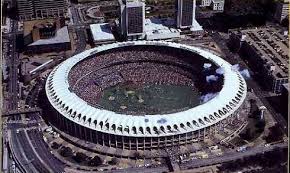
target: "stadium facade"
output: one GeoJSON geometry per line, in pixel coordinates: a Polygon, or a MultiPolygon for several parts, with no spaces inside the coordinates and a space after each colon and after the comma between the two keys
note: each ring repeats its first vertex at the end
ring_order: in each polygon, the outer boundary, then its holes
{"type": "Polygon", "coordinates": [[[90,141],[103,146],[131,150],[144,150],[159,149],[179,145],[189,145],[203,140],[209,137],[211,134],[218,133],[221,128],[235,120],[240,118],[239,113],[245,103],[247,92],[246,82],[238,71],[230,64],[221,58],[209,52],[195,47],[174,43],[158,41],[135,41],[133,42],[124,42],[100,46],[83,52],[70,58],[54,68],[48,77],[45,88],[47,97],[55,113],[50,119],[51,123],[64,132],[87,141],[90,141]],[[181,111],[166,114],[158,113],[151,115],[129,115],[129,114],[110,111],[97,106],[93,106],[76,94],[70,85],[69,75],[74,66],[86,60],[90,57],[95,56],[106,51],[125,47],[133,47],[136,46],[144,46],[165,47],[190,52],[203,58],[220,68],[223,76],[223,82],[221,90],[211,99],[204,103],[194,107],[181,111]]]}

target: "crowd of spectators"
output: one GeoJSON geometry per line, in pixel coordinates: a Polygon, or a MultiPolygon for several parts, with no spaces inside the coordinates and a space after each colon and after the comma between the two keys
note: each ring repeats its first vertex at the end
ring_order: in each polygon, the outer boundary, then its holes
{"type": "Polygon", "coordinates": [[[197,73],[203,70],[204,59],[192,53],[186,52],[181,52],[180,50],[171,48],[165,48],[143,47],[135,47],[114,49],[103,52],[88,58],[74,66],[69,73],[69,79],[70,89],[81,98],[94,106],[98,106],[99,101],[102,96],[103,91],[107,88],[115,86],[121,83],[131,82],[137,85],[151,84],[164,85],[185,85],[190,87],[194,90],[198,88],[193,84],[201,78],[197,73]]]}

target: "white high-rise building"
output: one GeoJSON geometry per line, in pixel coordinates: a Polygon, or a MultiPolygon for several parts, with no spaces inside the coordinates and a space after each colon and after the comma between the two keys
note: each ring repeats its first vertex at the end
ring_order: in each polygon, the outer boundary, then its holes
{"type": "Polygon", "coordinates": [[[134,40],[143,39],[144,37],[145,16],[145,3],[140,1],[133,1],[119,0],[121,13],[120,18],[120,24],[121,34],[127,38],[129,40],[134,40]]]}

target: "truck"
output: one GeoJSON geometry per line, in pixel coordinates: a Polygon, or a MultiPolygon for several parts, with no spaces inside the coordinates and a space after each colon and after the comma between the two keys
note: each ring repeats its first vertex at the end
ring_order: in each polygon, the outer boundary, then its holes
{"type": "Polygon", "coordinates": [[[246,146],[241,146],[243,147],[239,147],[237,150],[237,152],[244,152],[249,148],[246,146]]]}

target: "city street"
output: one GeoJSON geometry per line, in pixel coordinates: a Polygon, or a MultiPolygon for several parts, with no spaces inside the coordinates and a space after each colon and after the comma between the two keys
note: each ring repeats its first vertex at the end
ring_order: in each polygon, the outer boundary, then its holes
{"type": "Polygon", "coordinates": [[[77,38],[76,44],[76,49],[74,55],[75,55],[85,50],[86,46],[86,38],[85,29],[86,25],[84,24],[83,24],[77,11],[77,7],[76,6],[72,4],[71,8],[70,9],[72,15],[73,23],[70,27],[74,28],[77,38]]]}
{"type": "MultiPolygon", "coordinates": [[[[9,50],[8,54],[13,56],[9,56],[10,58],[6,60],[7,63],[10,70],[8,80],[9,80],[8,85],[9,100],[8,103],[8,109],[12,110],[17,109],[18,103],[18,68],[19,60],[18,53],[16,49],[16,33],[9,35],[9,41],[10,43],[9,50]]],[[[11,20],[12,29],[12,33],[16,31],[17,31],[17,21],[11,20]]]]}
{"type": "Polygon", "coordinates": [[[276,148],[286,148],[289,146],[285,143],[280,143],[278,144],[272,145],[268,147],[261,146],[252,148],[244,152],[239,152],[233,151],[225,152],[222,156],[218,156],[214,158],[204,159],[199,159],[191,160],[191,161],[180,164],[181,169],[184,170],[191,168],[201,167],[211,165],[219,164],[223,163],[240,159],[253,155],[255,155],[259,153],[263,153],[269,151],[270,151],[276,148]]]}

